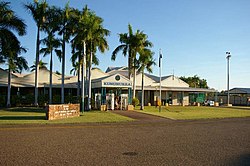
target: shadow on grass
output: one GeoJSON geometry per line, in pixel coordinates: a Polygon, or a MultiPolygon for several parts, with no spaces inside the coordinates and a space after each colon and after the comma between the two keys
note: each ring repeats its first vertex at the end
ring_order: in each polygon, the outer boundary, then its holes
{"type": "Polygon", "coordinates": [[[46,120],[46,116],[2,116],[4,117],[0,117],[0,120],[4,120],[2,121],[7,120],[9,121],[10,120],[16,120],[14,121],[23,120],[46,120]]]}
{"type": "Polygon", "coordinates": [[[163,108],[162,110],[164,111],[177,113],[181,113],[183,111],[179,110],[171,110],[167,108],[163,108]]]}
{"type": "Polygon", "coordinates": [[[232,109],[241,110],[245,110],[250,111],[250,107],[244,107],[234,106],[230,107],[220,106],[222,107],[217,107],[219,108],[232,109]]]}
{"type": "Polygon", "coordinates": [[[42,113],[46,113],[46,110],[44,108],[40,108],[39,106],[39,108],[35,107],[15,107],[13,108],[3,108],[2,110],[9,112],[27,112],[42,113]]]}

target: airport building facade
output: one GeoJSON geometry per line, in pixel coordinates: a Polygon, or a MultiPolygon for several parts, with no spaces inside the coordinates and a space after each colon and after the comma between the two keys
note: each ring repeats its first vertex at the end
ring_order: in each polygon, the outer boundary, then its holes
{"type": "MultiPolygon", "coordinates": [[[[132,96],[133,78],[129,81],[127,67],[108,67],[106,71],[104,72],[97,68],[93,68],[91,76],[92,80],[91,84],[92,90],[92,107],[99,109],[101,105],[107,105],[108,109],[125,109],[127,105],[132,102],[132,96]]],[[[173,75],[168,76],[161,77],[161,88],[162,98],[161,103],[165,105],[166,103],[170,105],[190,105],[198,99],[191,99],[190,95],[199,97],[200,94],[204,94],[214,92],[214,90],[197,88],[192,88],[185,82],[173,75]]],[[[12,74],[12,79],[11,84],[13,96],[18,96],[25,101],[27,95],[31,96],[34,95],[34,87],[35,73],[33,72],[27,74],[12,74]]],[[[144,105],[156,105],[160,95],[159,88],[160,90],[160,78],[157,76],[149,74],[144,74],[144,105]]],[[[77,93],[78,82],[77,76],[65,76],[65,94],[66,102],[77,102],[77,93]]],[[[45,69],[39,69],[39,96],[47,96],[49,93],[49,70],[45,69]]],[[[61,76],[53,72],[53,103],[60,103],[61,83],[61,76]]],[[[0,97],[4,98],[7,94],[8,78],[8,72],[0,68],[0,97]]],[[[136,97],[141,101],[142,90],[141,92],[142,74],[137,72],[136,79],[136,97]]]]}

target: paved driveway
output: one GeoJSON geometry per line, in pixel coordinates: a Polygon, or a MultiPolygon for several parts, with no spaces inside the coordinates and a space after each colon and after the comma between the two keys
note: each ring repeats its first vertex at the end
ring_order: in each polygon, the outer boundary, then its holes
{"type": "MultiPolygon", "coordinates": [[[[176,121],[160,119],[151,121],[143,119],[139,122],[103,124],[61,125],[44,125],[6,126],[0,126],[0,165],[250,165],[250,118],[214,120],[176,121]]],[[[136,116],[141,115],[130,112],[136,116]]]]}
{"type": "Polygon", "coordinates": [[[149,123],[165,122],[173,122],[173,120],[157,116],[144,113],[137,111],[111,111],[114,113],[124,116],[129,117],[136,120],[138,122],[147,123],[151,122],[149,123]]]}

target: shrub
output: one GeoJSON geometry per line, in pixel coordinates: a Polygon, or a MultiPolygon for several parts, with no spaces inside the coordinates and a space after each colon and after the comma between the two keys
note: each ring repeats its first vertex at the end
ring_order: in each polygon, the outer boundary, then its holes
{"type": "Polygon", "coordinates": [[[11,98],[11,106],[20,106],[21,104],[21,96],[17,95],[12,95],[11,98]]]}
{"type": "Polygon", "coordinates": [[[73,104],[77,103],[80,103],[80,98],[79,100],[77,96],[67,95],[69,96],[65,96],[65,103],[75,103],[73,104]]]}
{"type": "Polygon", "coordinates": [[[6,105],[6,96],[0,96],[0,107],[5,107],[6,105]]]}
{"type": "Polygon", "coordinates": [[[27,106],[28,105],[32,105],[34,102],[34,95],[32,94],[27,94],[29,95],[25,95],[21,96],[20,100],[21,104],[27,106]]]}
{"type": "Polygon", "coordinates": [[[60,104],[61,100],[61,96],[59,95],[54,95],[52,98],[52,103],[56,104],[60,104]]]}
{"type": "Polygon", "coordinates": [[[132,100],[132,104],[134,107],[138,105],[139,105],[139,100],[137,98],[133,98],[132,100]]]}
{"type": "Polygon", "coordinates": [[[48,95],[39,95],[38,98],[38,102],[39,106],[44,106],[48,104],[48,95]]]}

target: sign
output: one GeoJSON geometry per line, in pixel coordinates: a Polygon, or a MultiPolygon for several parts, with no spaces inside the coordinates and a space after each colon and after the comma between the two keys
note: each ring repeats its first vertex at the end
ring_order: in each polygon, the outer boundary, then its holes
{"type": "Polygon", "coordinates": [[[47,120],[62,119],[72,117],[76,117],[80,116],[80,104],[51,104],[46,107],[46,118],[47,120]]]}
{"type": "Polygon", "coordinates": [[[104,85],[107,86],[132,86],[131,83],[119,82],[104,82],[104,85]]]}

